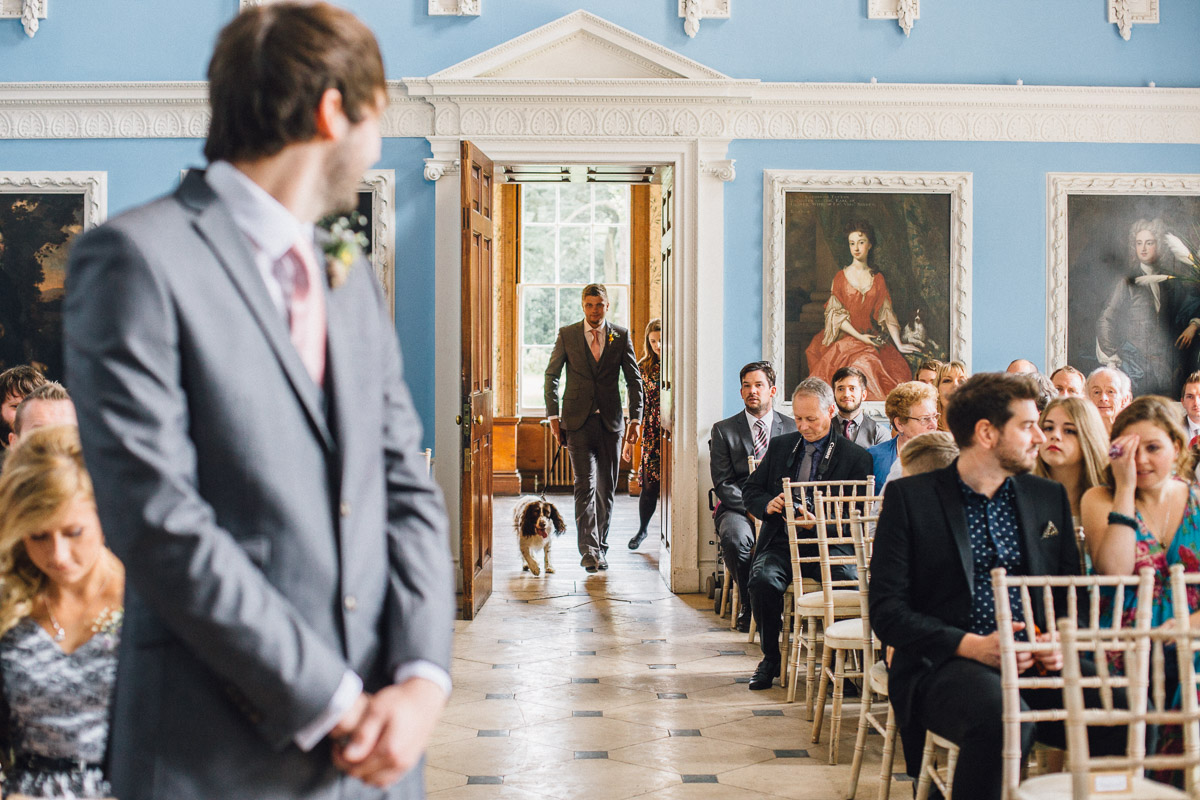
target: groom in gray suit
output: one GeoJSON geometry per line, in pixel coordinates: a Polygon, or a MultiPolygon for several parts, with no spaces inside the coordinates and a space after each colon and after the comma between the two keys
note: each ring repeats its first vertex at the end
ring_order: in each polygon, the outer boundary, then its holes
{"type": "Polygon", "coordinates": [[[611,511],[615,496],[624,421],[618,385],[619,375],[624,374],[629,399],[629,442],[638,441],[643,399],[641,378],[628,329],[604,321],[610,304],[604,285],[590,284],[582,290],[584,321],[560,328],[545,374],[545,404],[555,440],[568,448],[574,476],[574,500],[581,565],[590,573],[609,568],[606,559],[611,511]],[[564,365],[568,373],[560,417],[558,388],[564,365]]]}
{"type": "Polygon", "coordinates": [[[245,11],[221,31],[208,72],[212,122],[205,148],[208,172],[191,171],[176,193],[124,214],[80,238],[72,251],[65,308],[66,369],[77,402],[82,439],[105,535],[127,568],[128,586],[107,764],[115,794],[124,800],[259,800],[423,797],[422,755],[446,699],[454,601],[444,506],[420,456],[421,431],[402,373],[395,332],[373,272],[353,241],[315,233],[314,220],[356,204],[359,176],[380,157],[380,117],[387,102],[384,70],[376,39],[351,13],[324,4],[277,3],[245,11]]]}

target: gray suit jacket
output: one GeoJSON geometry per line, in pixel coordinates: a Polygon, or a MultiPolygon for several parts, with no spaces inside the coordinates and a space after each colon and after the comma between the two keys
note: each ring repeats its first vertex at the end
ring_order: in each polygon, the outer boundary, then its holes
{"type": "MultiPolygon", "coordinates": [[[[742,497],[742,489],[749,475],[748,457],[753,454],[753,438],[744,410],[714,424],[709,441],[710,453],[710,470],[715,492],[720,503],[713,516],[726,511],[746,512],[742,497]]],[[[770,438],[797,431],[794,418],[776,411],[772,411],[773,420],[769,434],[770,438]]]]}
{"type": "MultiPolygon", "coordinates": [[[[874,418],[863,412],[860,418],[860,423],[855,431],[852,441],[862,447],[867,448],[888,440],[892,438],[890,427],[878,424],[874,418]]],[[[842,423],[841,416],[834,418],[834,423],[840,427],[842,423]]]]}
{"type": "Polygon", "coordinates": [[[421,797],[423,776],[418,768],[386,794],[343,776],[331,766],[328,740],[305,754],[291,740],[325,711],[347,668],[355,670],[370,691],[391,683],[395,667],[418,658],[448,668],[455,608],[445,509],[418,452],[422,432],[402,377],[396,337],[369,264],[359,259],[342,288],[326,291],[328,334],[325,392],[309,378],[252,258],[248,243],[200,173],[192,172],[177,192],[119,217],[79,238],[71,253],[65,311],[66,372],[77,407],[84,448],[107,541],[127,567],[128,591],[109,747],[110,778],[121,800],[421,797]]]}
{"type": "Polygon", "coordinates": [[[581,321],[560,329],[545,374],[544,392],[547,416],[559,416],[561,428],[569,431],[581,429],[590,414],[598,411],[602,422],[610,432],[623,429],[624,419],[621,407],[618,380],[623,372],[628,394],[630,420],[640,420],[643,402],[643,389],[632,342],[627,329],[606,322],[608,340],[598,363],[593,356],[584,334],[585,322],[581,321]],[[560,411],[558,388],[564,365],[567,373],[566,385],[560,411]]]}

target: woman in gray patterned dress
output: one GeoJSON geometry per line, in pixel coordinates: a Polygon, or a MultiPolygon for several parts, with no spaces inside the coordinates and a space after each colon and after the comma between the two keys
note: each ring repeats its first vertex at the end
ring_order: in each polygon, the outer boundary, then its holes
{"type": "Polygon", "coordinates": [[[108,709],[115,677],[124,588],[124,568],[104,543],[94,504],[91,482],[84,465],[76,427],[56,426],[34,430],[9,453],[0,482],[0,674],[3,685],[0,736],[4,757],[5,797],[98,798],[111,794],[101,768],[108,735],[108,709]]]}

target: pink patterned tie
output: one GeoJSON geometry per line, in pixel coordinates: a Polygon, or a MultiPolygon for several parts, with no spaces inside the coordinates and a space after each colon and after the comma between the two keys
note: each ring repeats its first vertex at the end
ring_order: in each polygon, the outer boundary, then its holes
{"type": "Polygon", "coordinates": [[[282,288],[289,321],[290,339],[296,348],[307,371],[318,386],[323,386],[326,362],[326,318],[323,292],[320,286],[313,287],[311,276],[320,274],[316,268],[312,245],[302,239],[294,244],[274,266],[274,273],[282,288]]]}
{"type": "Polygon", "coordinates": [[[591,351],[595,360],[598,362],[602,356],[603,350],[603,346],[601,342],[601,329],[597,328],[591,331],[593,338],[591,345],[591,351]]]}
{"type": "Polygon", "coordinates": [[[761,418],[755,421],[755,429],[753,433],[754,458],[759,461],[763,458],[769,442],[765,423],[761,418]]]}

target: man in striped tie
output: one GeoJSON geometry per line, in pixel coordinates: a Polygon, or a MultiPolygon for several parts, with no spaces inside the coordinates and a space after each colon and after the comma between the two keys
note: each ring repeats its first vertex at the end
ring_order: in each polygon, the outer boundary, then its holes
{"type": "Polygon", "coordinates": [[[796,431],[795,422],[791,417],[773,410],[773,402],[777,389],[775,372],[770,362],[760,361],[746,364],[740,372],[743,409],[713,426],[710,442],[710,471],[718,502],[714,515],[723,561],[729,566],[737,584],[741,606],[737,623],[740,631],[749,631],[751,608],[747,591],[751,555],[756,533],[742,501],[742,488],[749,474],[748,456],[760,460],[765,453],[770,439],[781,434],[796,431]]]}

